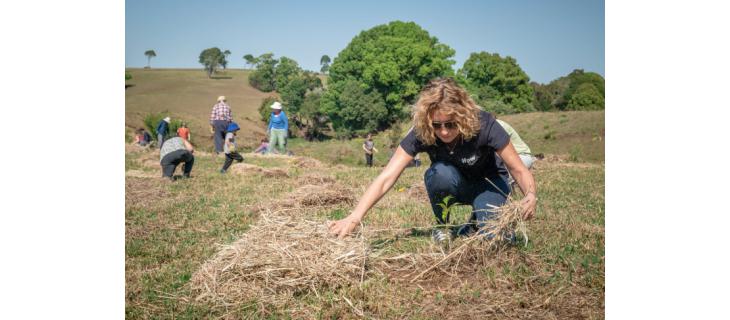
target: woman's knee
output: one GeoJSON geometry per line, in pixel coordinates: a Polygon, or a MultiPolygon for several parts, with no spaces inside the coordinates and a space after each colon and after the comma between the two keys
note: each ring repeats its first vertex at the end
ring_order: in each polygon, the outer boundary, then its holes
{"type": "Polygon", "coordinates": [[[436,162],[425,172],[424,179],[426,187],[429,192],[455,192],[457,187],[461,180],[461,175],[455,167],[441,162],[436,162]]]}

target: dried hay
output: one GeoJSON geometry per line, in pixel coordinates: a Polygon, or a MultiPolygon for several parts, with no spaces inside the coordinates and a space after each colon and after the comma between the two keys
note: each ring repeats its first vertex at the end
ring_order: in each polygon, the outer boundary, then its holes
{"type": "Polygon", "coordinates": [[[313,158],[296,156],[293,160],[292,162],[296,167],[303,168],[312,168],[323,167],[323,165],[320,161],[313,158]]]}
{"type": "MultiPolygon", "coordinates": [[[[523,213],[521,205],[510,198],[507,203],[499,207],[494,207],[487,210],[496,213],[498,218],[486,221],[484,226],[472,235],[461,240],[459,239],[453,243],[456,247],[450,250],[448,254],[442,257],[438,257],[438,255],[423,255],[419,258],[423,261],[427,262],[431,265],[410,280],[414,282],[436,268],[443,270],[446,269],[446,273],[458,274],[458,267],[462,262],[483,263],[494,253],[498,253],[510,243],[504,238],[517,232],[522,233],[526,243],[528,241],[525,224],[522,217],[523,213]]],[[[416,269],[421,269],[422,266],[416,269]]]]}
{"type": "Polygon", "coordinates": [[[354,284],[362,281],[364,274],[364,263],[367,256],[367,250],[363,239],[355,237],[339,240],[328,234],[328,230],[323,221],[309,221],[302,218],[266,214],[244,234],[242,238],[230,245],[224,246],[215,257],[208,261],[193,275],[190,284],[197,301],[221,303],[227,305],[255,300],[281,306],[291,300],[294,295],[313,293],[318,296],[317,288],[335,288],[354,284]]]}
{"type": "Polygon", "coordinates": [[[144,160],[142,163],[143,166],[148,168],[161,169],[161,164],[159,160],[144,160]]]}
{"type": "Polygon", "coordinates": [[[297,182],[300,185],[326,185],[335,184],[336,180],[330,176],[317,173],[313,172],[308,172],[298,177],[297,182]]]}
{"type": "Polygon", "coordinates": [[[241,174],[241,175],[253,173],[260,173],[267,177],[287,177],[290,175],[284,169],[276,168],[265,168],[255,165],[243,163],[237,163],[232,165],[229,169],[232,172],[236,174],[241,174]]]}
{"type": "Polygon", "coordinates": [[[351,192],[339,186],[333,184],[323,185],[315,185],[307,184],[301,186],[294,191],[288,194],[288,199],[283,201],[284,207],[304,207],[329,206],[342,204],[353,205],[355,200],[351,192]]]}
{"type": "Polygon", "coordinates": [[[423,181],[420,181],[420,182],[409,187],[407,193],[410,199],[421,201],[428,203],[430,201],[423,181]]]}
{"type": "Polygon", "coordinates": [[[139,170],[129,170],[125,172],[125,176],[129,177],[146,178],[152,178],[159,177],[159,175],[149,172],[147,172],[139,170]]]}

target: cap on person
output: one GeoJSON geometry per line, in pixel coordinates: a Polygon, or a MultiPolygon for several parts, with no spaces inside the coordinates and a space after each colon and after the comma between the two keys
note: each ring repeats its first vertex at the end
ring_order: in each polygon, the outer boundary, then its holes
{"type": "Polygon", "coordinates": [[[227,130],[227,132],[233,132],[237,130],[240,130],[240,128],[237,123],[233,122],[232,122],[228,125],[227,130]]]}
{"type": "Polygon", "coordinates": [[[217,100],[218,102],[222,101],[226,101],[226,97],[224,96],[219,96],[217,100]]]}
{"type": "Polygon", "coordinates": [[[169,123],[171,119],[170,118],[169,116],[168,116],[163,119],[163,120],[168,123],[169,123]]]}
{"type": "Polygon", "coordinates": [[[271,108],[276,110],[280,110],[282,109],[282,105],[278,102],[274,102],[271,106],[271,108]]]}

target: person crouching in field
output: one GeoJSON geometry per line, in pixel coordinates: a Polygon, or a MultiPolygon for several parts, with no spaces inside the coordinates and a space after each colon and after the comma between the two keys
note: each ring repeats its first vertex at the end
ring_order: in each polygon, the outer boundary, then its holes
{"type": "Polygon", "coordinates": [[[265,154],[268,153],[269,145],[268,138],[263,138],[261,141],[261,143],[254,152],[255,153],[265,154]]]}
{"type": "Polygon", "coordinates": [[[227,127],[227,131],[224,142],[224,151],[226,159],[222,168],[219,173],[226,173],[227,169],[231,166],[234,160],[241,163],[244,159],[236,150],[235,140],[236,132],[241,129],[235,122],[231,122],[227,127]]]}
{"type": "Polygon", "coordinates": [[[497,116],[495,115],[496,120],[510,136],[510,140],[524,165],[530,170],[536,158],[532,156],[530,148],[528,146],[522,139],[514,128],[510,125],[501,119],[497,119],[497,116]]]}
{"type": "Polygon", "coordinates": [[[142,147],[146,147],[150,144],[151,140],[151,136],[142,128],[139,128],[136,133],[133,143],[134,143],[142,147]]]}
{"type": "Polygon", "coordinates": [[[176,168],[180,163],[184,163],[183,170],[183,178],[189,178],[194,164],[194,157],[193,155],[194,149],[191,143],[179,137],[174,137],[164,141],[164,142],[160,149],[160,165],[161,163],[163,177],[173,180],[173,175],[176,168]]]}
{"type": "Polygon", "coordinates": [[[368,167],[372,167],[373,163],[373,153],[379,151],[374,147],[374,143],[372,139],[372,134],[368,133],[367,137],[362,146],[363,150],[365,151],[365,155],[366,163],[368,167]]]}
{"type": "MultiPolygon", "coordinates": [[[[511,190],[507,182],[508,171],[514,176],[525,196],[521,201],[524,219],[530,219],[535,211],[537,198],[535,181],[531,173],[522,163],[506,132],[495,120],[492,114],[481,110],[468,95],[466,91],[457,85],[452,78],[433,80],[423,88],[413,110],[413,127],[401,142],[394,155],[381,173],[370,185],[352,212],[346,218],[328,223],[330,233],[343,238],[352,232],[361,222],[370,208],[390,190],[406,167],[419,152],[427,152],[432,163],[425,173],[424,179],[432,210],[439,224],[448,223],[449,217],[442,217],[443,208],[439,206],[447,196],[452,196],[454,201],[447,204],[458,202],[471,205],[473,209],[470,222],[458,228],[457,235],[468,235],[483,227],[487,220],[497,218],[491,206],[502,206],[511,190]]],[[[435,228],[432,232],[433,239],[439,243],[451,240],[451,233],[447,233],[440,228],[435,228]]],[[[486,233],[487,238],[494,236],[486,233]]]]}

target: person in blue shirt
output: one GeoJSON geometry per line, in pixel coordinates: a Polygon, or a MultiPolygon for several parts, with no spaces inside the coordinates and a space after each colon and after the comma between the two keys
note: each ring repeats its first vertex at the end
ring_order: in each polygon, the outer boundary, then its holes
{"type": "Polygon", "coordinates": [[[158,141],[159,148],[161,149],[166,136],[167,136],[169,128],[170,118],[169,116],[161,120],[158,124],[156,129],[157,133],[158,141]]]}
{"type": "Polygon", "coordinates": [[[288,133],[288,120],[286,115],[282,109],[282,105],[278,102],[274,102],[271,106],[272,112],[269,121],[269,125],[267,131],[269,138],[269,151],[273,153],[286,154],[286,141],[288,133]]]}

